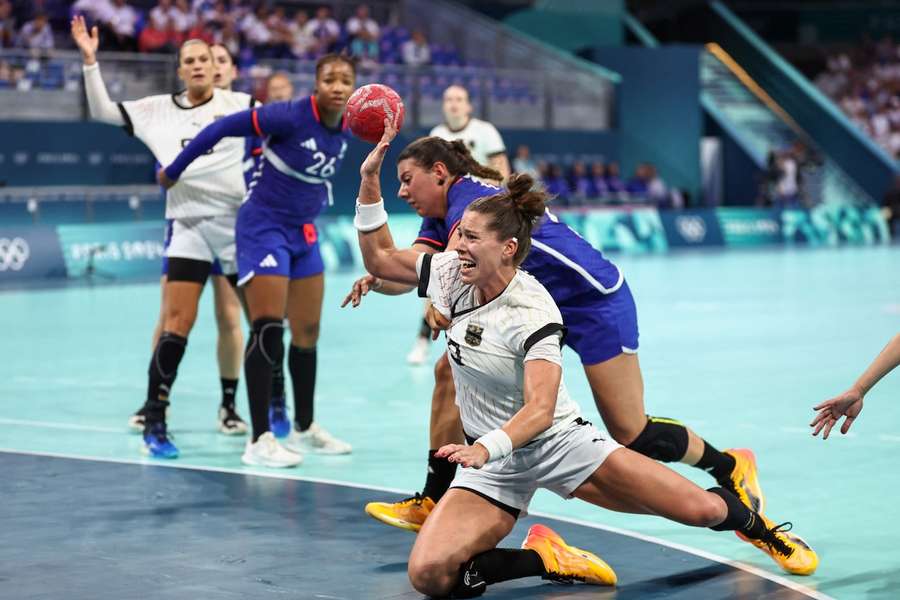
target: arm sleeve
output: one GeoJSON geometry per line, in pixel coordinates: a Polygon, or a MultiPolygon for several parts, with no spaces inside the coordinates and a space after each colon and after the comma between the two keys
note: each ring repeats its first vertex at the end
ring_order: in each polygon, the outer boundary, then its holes
{"type": "Polygon", "coordinates": [[[253,115],[256,110],[245,110],[217,120],[206,127],[187,145],[170,165],[165,168],[166,175],[175,182],[187,167],[197,158],[211,149],[224,137],[245,137],[252,136],[255,132],[253,115]]]}
{"type": "Polygon", "coordinates": [[[129,126],[129,121],[123,107],[111,101],[100,71],[99,62],[92,65],[83,65],[83,72],[86,95],[91,118],[95,120],[118,126],[129,126]]]}
{"type": "Polygon", "coordinates": [[[492,124],[487,123],[484,132],[485,152],[488,157],[502,153],[506,151],[505,145],[499,132],[492,124]]]}
{"type": "Polygon", "coordinates": [[[293,100],[285,102],[278,102],[254,108],[252,117],[253,125],[253,133],[261,137],[291,135],[297,123],[293,100]]]}
{"type": "Polygon", "coordinates": [[[419,297],[429,297],[435,309],[449,319],[451,315],[451,297],[454,291],[458,289],[460,281],[459,277],[460,261],[456,252],[447,252],[434,254],[423,254],[418,258],[416,267],[419,276],[418,293],[419,297]]]}

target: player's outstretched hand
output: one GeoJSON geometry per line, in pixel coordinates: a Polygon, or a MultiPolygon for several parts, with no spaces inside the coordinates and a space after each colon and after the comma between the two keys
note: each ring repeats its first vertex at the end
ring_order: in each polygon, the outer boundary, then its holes
{"type": "Polygon", "coordinates": [[[71,22],[71,36],[81,52],[84,64],[91,65],[96,62],[96,55],[99,44],[99,39],[98,28],[95,26],[88,32],[84,17],[80,15],[75,15],[71,22]]]}
{"type": "Polygon", "coordinates": [[[371,275],[367,275],[354,282],[351,292],[346,296],[341,305],[341,309],[349,303],[354,308],[359,306],[363,297],[371,290],[378,290],[383,284],[383,280],[371,275]]]}
{"type": "Polygon", "coordinates": [[[157,173],[157,179],[158,183],[166,189],[170,189],[176,182],[170,179],[166,173],[164,168],[161,168],[157,173]]]}
{"type": "Polygon", "coordinates": [[[373,176],[379,174],[386,152],[390,145],[391,141],[395,138],[397,131],[393,126],[389,119],[384,119],[384,132],[381,139],[362,164],[360,168],[360,172],[361,176],[373,176]]]}
{"type": "Polygon", "coordinates": [[[472,468],[479,469],[488,461],[489,457],[488,449],[477,443],[470,446],[455,444],[449,444],[442,447],[435,453],[435,457],[440,458],[445,458],[452,463],[457,463],[466,468],[472,468]]]}
{"type": "Polygon", "coordinates": [[[833,427],[839,421],[841,416],[846,417],[840,429],[842,434],[846,434],[854,421],[860,413],[863,407],[863,395],[857,390],[852,388],[845,392],[814,407],[818,413],[810,424],[814,429],[811,435],[816,436],[819,432],[824,430],[823,439],[827,439],[833,427]]]}

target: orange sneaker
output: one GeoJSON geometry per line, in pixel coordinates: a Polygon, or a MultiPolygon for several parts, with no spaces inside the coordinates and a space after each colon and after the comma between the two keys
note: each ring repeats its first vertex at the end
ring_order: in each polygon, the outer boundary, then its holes
{"type": "Polygon", "coordinates": [[[430,513],[435,508],[435,502],[429,497],[416,493],[415,496],[394,503],[380,502],[371,502],[366,505],[365,512],[374,518],[389,525],[415,532],[419,531],[430,513]]]}
{"type": "Polygon", "coordinates": [[[777,525],[763,515],[758,515],[763,519],[767,529],[766,533],[761,539],[755,540],[748,538],[740,532],[734,532],[743,540],[752,544],[771,556],[774,561],[786,572],[796,575],[810,575],[816,571],[819,560],[814,550],[799,536],[790,532],[793,523],[787,522],[777,525]]]}
{"type": "Polygon", "coordinates": [[[765,499],[758,480],[758,470],[753,452],[748,449],[728,449],[723,452],[734,458],[735,466],[727,481],[719,481],[721,485],[736,495],[747,507],[756,512],[761,513],[765,510],[765,499]]]}
{"type": "Polygon", "coordinates": [[[566,544],[562,537],[547,526],[536,524],[530,528],[522,545],[522,549],[531,549],[538,553],[547,572],[546,578],[557,582],[572,583],[579,581],[596,585],[615,585],[617,580],[616,574],[608,564],[594,554],[566,544]]]}

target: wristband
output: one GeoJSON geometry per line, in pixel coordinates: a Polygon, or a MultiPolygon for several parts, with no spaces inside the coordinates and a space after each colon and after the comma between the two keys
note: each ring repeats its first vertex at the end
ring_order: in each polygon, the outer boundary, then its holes
{"type": "Polygon", "coordinates": [[[476,440],[475,442],[485,447],[488,451],[489,455],[488,462],[496,461],[505,457],[512,453],[513,449],[512,441],[506,432],[499,428],[487,433],[476,440]]]}
{"type": "Polygon", "coordinates": [[[356,212],[353,223],[357,230],[361,232],[370,232],[379,228],[387,222],[388,218],[387,212],[384,209],[383,197],[378,203],[372,204],[361,204],[357,198],[356,205],[356,212]]]}

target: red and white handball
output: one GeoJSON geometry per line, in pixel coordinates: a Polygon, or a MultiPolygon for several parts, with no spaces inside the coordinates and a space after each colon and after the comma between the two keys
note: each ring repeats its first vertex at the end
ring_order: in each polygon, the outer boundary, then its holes
{"type": "Polygon", "coordinates": [[[398,93],[388,86],[380,84],[368,84],[357,89],[348,100],[345,113],[347,123],[352,133],[357,137],[365,141],[375,144],[379,142],[384,132],[384,122],[386,118],[398,131],[402,126],[405,114],[404,104],[398,93]]]}

